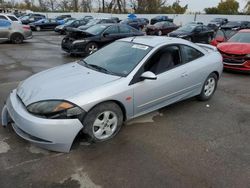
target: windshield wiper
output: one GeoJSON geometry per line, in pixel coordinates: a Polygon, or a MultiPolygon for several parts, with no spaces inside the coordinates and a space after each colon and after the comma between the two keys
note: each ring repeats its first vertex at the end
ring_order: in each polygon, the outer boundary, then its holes
{"type": "MultiPolygon", "coordinates": [[[[117,76],[118,75],[114,73],[98,65],[91,64],[87,64],[88,66],[100,71],[103,72],[110,74],[115,75],[117,76]]],[[[86,63],[86,62],[85,61],[85,63],[86,63]]]]}
{"type": "Polygon", "coordinates": [[[102,67],[97,65],[92,64],[88,64],[86,61],[82,60],[78,61],[80,62],[85,66],[89,68],[93,68],[91,69],[95,68],[94,69],[105,73],[114,75],[119,76],[121,76],[117,74],[102,67]]]}

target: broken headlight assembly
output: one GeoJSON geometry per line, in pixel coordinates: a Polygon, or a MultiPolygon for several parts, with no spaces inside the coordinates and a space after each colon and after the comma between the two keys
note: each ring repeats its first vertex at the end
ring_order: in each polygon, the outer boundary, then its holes
{"type": "Polygon", "coordinates": [[[32,114],[41,117],[51,119],[77,119],[75,118],[81,119],[83,118],[86,112],[84,110],[77,106],[71,103],[66,101],[56,100],[49,100],[47,101],[42,101],[30,104],[31,105],[27,106],[27,110],[32,114]]]}

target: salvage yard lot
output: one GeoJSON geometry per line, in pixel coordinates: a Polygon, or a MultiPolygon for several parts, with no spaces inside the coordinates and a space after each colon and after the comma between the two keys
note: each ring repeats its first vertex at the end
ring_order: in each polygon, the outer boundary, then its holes
{"type": "MultiPolygon", "coordinates": [[[[207,102],[199,102],[195,98],[175,104],[129,122],[124,126],[122,131],[113,139],[107,142],[88,145],[81,134],[76,140],[69,154],[52,152],[38,148],[17,136],[11,127],[0,128],[0,187],[94,187],[186,187],[238,187],[242,188],[250,186],[250,81],[250,75],[224,73],[219,83],[218,88],[213,98],[207,102]]],[[[34,38],[20,45],[7,44],[0,44],[0,109],[2,109],[4,101],[11,90],[17,86],[20,81],[37,72],[79,59],[79,57],[71,57],[62,51],[60,47],[62,36],[51,32],[34,33],[34,38]]]]}

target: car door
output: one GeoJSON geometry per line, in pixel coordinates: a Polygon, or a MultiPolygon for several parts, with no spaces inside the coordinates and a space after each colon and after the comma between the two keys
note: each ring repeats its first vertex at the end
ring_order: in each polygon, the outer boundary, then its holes
{"type": "Polygon", "coordinates": [[[118,39],[119,39],[118,27],[117,25],[112,25],[108,27],[103,33],[101,37],[101,41],[102,45],[105,45],[118,39]]]}
{"type": "Polygon", "coordinates": [[[9,39],[9,35],[11,30],[11,22],[7,20],[4,20],[0,19],[0,42],[1,42],[5,41],[9,39]]]}
{"type": "Polygon", "coordinates": [[[183,99],[187,96],[193,83],[188,77],[189,75],[189,69],[187,69],[186,65],[182,63],[181,53],[181,49],[179,45],[169,45],[171,46],[166,46],[158,50],[145,64],[138,72],[134,78],[131,83],[134,88],[134,115],[138,116],[151,111],[158,109],[167,105],[183,99]],[[141,80],[140,76],[145,71],[150,71],[156,74],[157,78],[156,80],[141,80]]]}

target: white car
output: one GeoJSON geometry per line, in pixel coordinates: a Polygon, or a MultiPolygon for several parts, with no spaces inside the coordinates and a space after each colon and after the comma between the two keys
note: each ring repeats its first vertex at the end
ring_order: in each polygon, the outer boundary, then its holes
{"type": "Polygon", "coordinates": [[[15,15],[9,14],[0,14],[0,19],[12,21],[10,22],[18,22],[18,23],[22,24],[21,20],[16,17],[15,15]]]}

